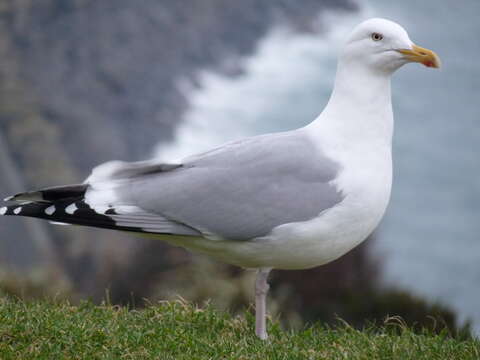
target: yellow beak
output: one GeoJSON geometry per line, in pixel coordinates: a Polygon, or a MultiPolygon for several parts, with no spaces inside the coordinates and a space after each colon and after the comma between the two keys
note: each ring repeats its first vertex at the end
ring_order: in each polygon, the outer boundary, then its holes
{"type": "Polygon", "coordinates": [[[428,49],[426,49],[416,45],[413,45],[411,50],[409,49],[403,49],[397,50],[401,53],[404,54],[406,59],[413,62],[418,62],[428,67],[438,68],[442,65],[440,59],[436,53],[428,49]]]}

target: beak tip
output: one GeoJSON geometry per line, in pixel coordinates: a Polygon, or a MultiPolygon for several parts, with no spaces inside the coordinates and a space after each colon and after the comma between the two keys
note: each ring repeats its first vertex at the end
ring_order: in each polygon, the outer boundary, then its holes
{"type": "Polygon", "coordinates": [[[429,67],[437,69],[441,68],[441,62],[439,58],[437,57],[434,58],[434,59],[427,62],[426,66],[429,67]]]}
{"type": "Polygon", "coordinates": [[[436,69],[440,68],[440,64],[438,62],[428,61],[424,63],[425,66],[431,68],[436,68],[436,69]]]}

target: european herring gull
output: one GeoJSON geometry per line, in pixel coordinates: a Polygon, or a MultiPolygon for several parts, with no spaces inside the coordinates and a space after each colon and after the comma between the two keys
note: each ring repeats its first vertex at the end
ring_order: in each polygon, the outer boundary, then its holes
{"type": "Polygon", "coordinates": [[[237,266],[258,269],[255,285],[256,320],[256,336],[266,340],[266,297],[268,290],[267,276],[272,269],[305,269],[328,263],[338,258],[366,239],[380,222],[389,201],[392,181],[392,164],[391,155],[393,124],[390,79],[394,71],[409,62],[418,62],[430,67],[440,67],[440,61],[435,53],[414,44],[401,26],[389,20],[374,18],[361,23],[353,30],[340,55],[333,92],[324,111],[307,126],[291,131],[268,134],[234,141],[209,151],[172,163],[153,161],[130,163],[114,161],[96,167],[84,183],[21,193],[5,199],[17,203],[0,209],[0,214],[38,217],[57,223],[75,224],[142,233],[237,266]]]}

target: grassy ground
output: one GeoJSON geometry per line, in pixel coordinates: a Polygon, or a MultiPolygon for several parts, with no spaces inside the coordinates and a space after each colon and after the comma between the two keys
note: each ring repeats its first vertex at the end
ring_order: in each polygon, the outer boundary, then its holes
{"type": "Polygon", "coordinates": [[[142,310],[131,310],[110,306],[95,306],[89,303],[74,306],[64,302],[51,302],[39,301],[29,302],[8,298],[0,298],[0,359],[225,359],[430,359],[480,359],[480,343],[476,340],[459,341],[445,335],[416,334],[394,322],[381,329],[375,328],[358,331],[344,324],[332,329],[316,325],[300,332],[283,332],[277,323],[269,323],[270,339],[264,343],[253,336],[253,319],[250,314],[246,318],[236,317],[207,308],[202,310],[179,302],[156,304],[142,310]]]}

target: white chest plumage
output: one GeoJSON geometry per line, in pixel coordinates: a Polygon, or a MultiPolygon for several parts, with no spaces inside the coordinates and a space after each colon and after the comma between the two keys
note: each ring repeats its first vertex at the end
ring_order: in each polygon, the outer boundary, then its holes
{"type": "Polygon", "coordinates": [[[282,242],[282,246],[275,246],[275,263],[273,267],[287,269],[309,268],[327,263],[336,259],[355,247],[369,236],[379,223],[385,211],[389,201],[392,181],[392,171],[390,149],[377,149],[373,147],[368,151],[346,153],[341,162],[343,169],[334,183],[344,195],[344,200],[332,208],[322,213],[316,218],[303,223],[287,224],[276,229],[272,235],[277,245],[282,242]]]}

